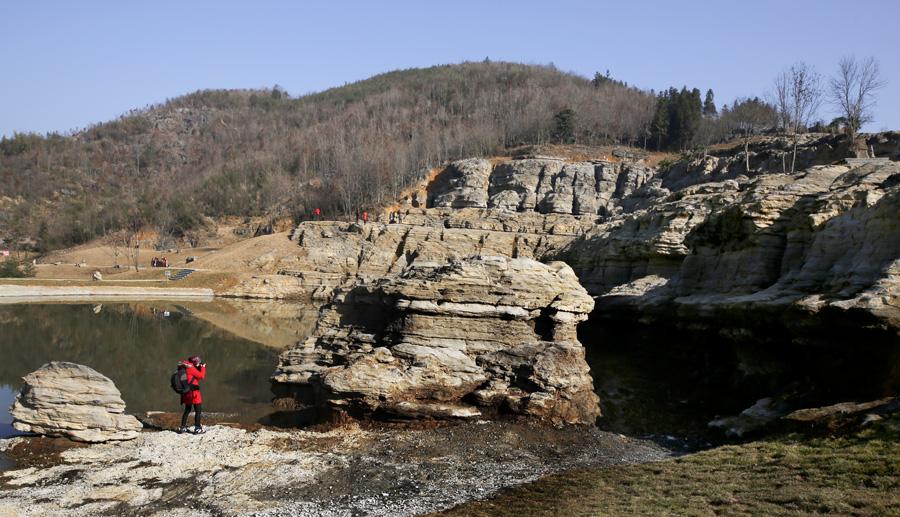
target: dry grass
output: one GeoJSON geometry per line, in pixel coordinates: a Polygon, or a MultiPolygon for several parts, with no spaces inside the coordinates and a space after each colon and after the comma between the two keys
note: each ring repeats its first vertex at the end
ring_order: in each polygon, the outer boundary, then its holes
{"type": "Polygon", "coordinates": [[[645,160],[646,165],[650,167],[658,167],[660,163],[666,160],[672,161],[678,158],[678,154],[669,152],[649,152],[648,156],[645,160]]]}
{"type": "Polygon", "coordinates": [[[506,491],[493,499],[466,504],[443,513],[452,516],[595,515],[900,515],[900,426],[895,418],[892,432],[869,432],[849,438],[807,439],[796,437],[723,447],[657,463],[600,468],[549,476],[532,483],[506,491]]]}

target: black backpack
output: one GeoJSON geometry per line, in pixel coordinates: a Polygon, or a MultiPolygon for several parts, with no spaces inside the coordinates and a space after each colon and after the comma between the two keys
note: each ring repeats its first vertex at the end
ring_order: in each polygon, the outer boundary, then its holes
{"type": "Polygon", "coordinates": [[[187,374],[185,369],[180,368],[175,372],[173,373],[170,380],[172,389],[179,394],[184,394],[189,392],[191,388],[187,381],[187,374]]]}

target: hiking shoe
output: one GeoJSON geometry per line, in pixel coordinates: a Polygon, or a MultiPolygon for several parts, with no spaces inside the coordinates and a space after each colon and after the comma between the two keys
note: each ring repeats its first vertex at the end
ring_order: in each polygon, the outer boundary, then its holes
{"type": "Polygon", "coordinates": [[[189,432],[188,428],[184,426],[183,426],[176,430],[177,434],[181,434],[188,433],[189,432]]]}
{"type": "Polygon", "coordinates": [[[197,427],[195,427],[193,433],[196,434],[201,434],[205,432],[205,429],[199,426],[197,427]]]}

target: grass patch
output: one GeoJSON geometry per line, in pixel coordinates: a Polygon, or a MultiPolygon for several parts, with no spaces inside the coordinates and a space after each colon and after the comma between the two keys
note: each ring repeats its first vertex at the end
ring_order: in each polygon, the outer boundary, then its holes
{"type": "Polygon", "coordinates": [[[794,435],[772,440],[727,446],[660,462],[576,471],[548,476],[535,482],[504,491],[493,499],[464,504],[441,514],[451,516],[588,515],[784,515],[809,514],[872,515],[900,515],[900,422],[896,417],[880,427],[855,436],[811,439],[794,435]]]}

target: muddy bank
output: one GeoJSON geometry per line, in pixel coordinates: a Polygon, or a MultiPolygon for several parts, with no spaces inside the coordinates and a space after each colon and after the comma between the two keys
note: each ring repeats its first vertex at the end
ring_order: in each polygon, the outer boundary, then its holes
{"type": "Polygon", "coordinates": [[[500,489],[536,479],[542,475],[573,468],[654,461],[671,456],[668,451],[651,443],[584,427],[551,428],[508,422],[473,422],[418,430],[386,425],[363,428],[355,424],[323,432],[251,430],[212,425],[204,435],[180,435],[169,431],[145,432],[135,441],[66,449],[37,438],[15,438],[0,441],[0,447],[24,457],[30,449],[39,449],[38,460],[22,463],[21,468],[0,473],[0,513],[28,511],[40,515],[90,515],[118,513],[217,515],[226,514],[411,515],[444,509],[468,500],[489,496],[500,489]]]}

